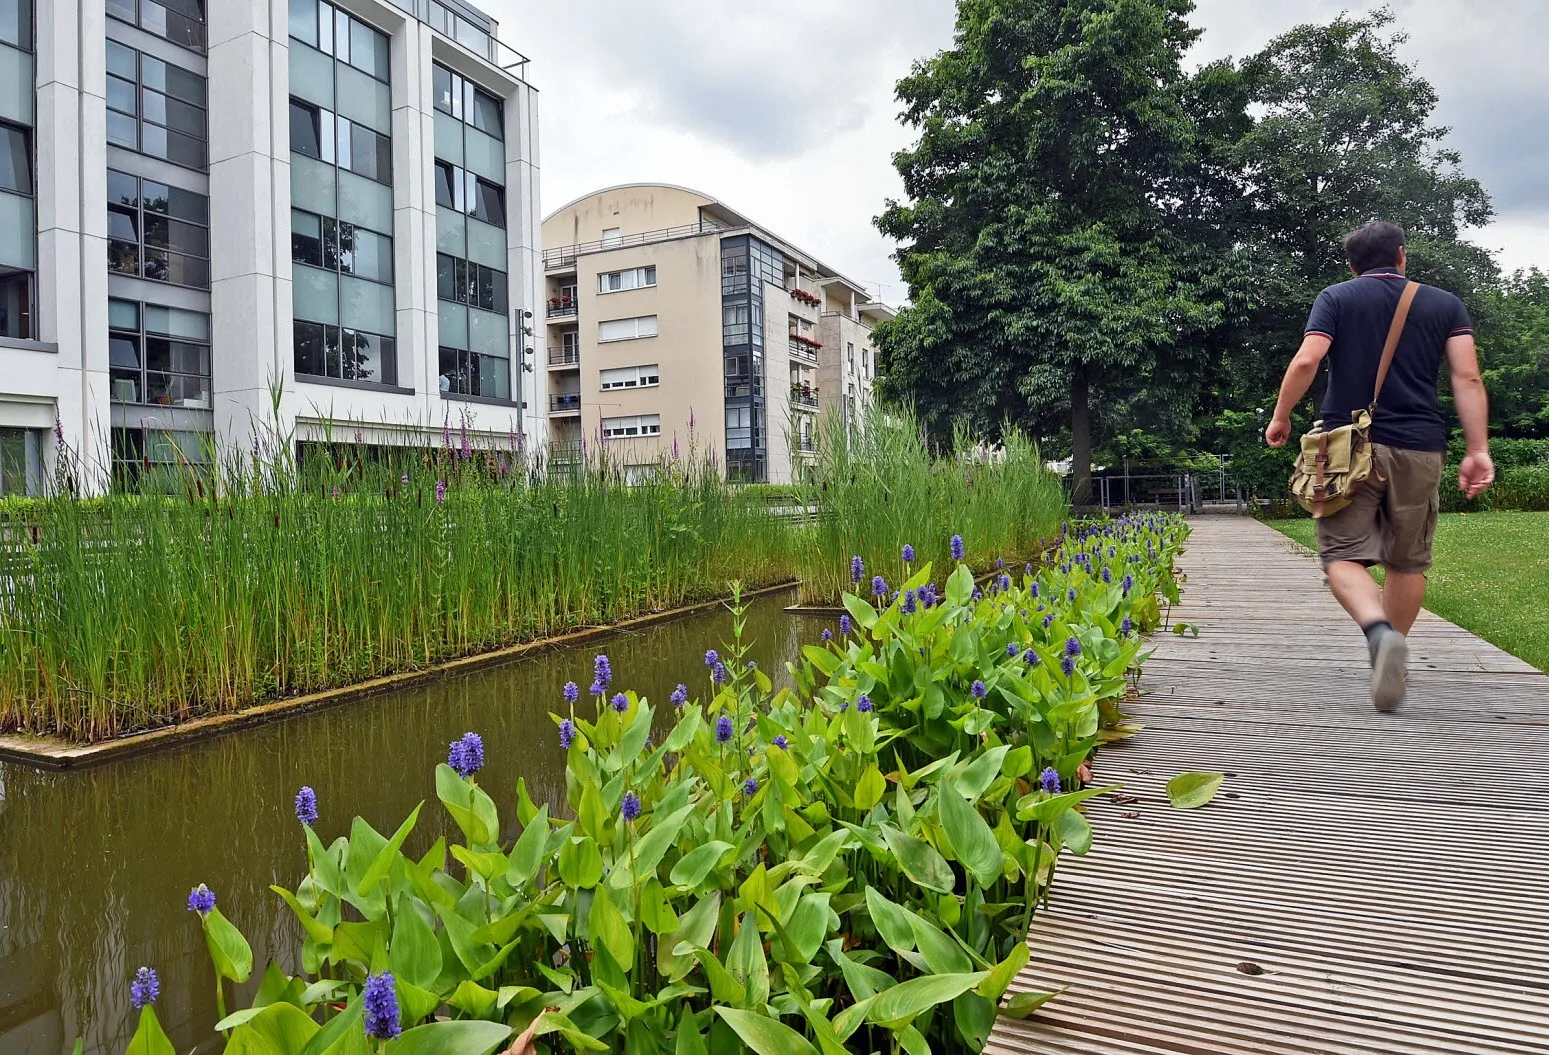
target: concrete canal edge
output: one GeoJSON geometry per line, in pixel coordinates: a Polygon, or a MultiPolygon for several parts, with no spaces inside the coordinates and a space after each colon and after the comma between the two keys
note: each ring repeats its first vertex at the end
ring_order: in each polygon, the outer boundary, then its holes
{"type": "MultiPolygon", "coordinates": [[[[57,738],[12,733],[0,735],[0,761],[51,770],[83,768],[138,756],[411,687],[451,675],[467,673],[512,662],[534,652],[568,649],[623,633],[701,613],[726,605],[729,595],[708,601],[635,617],[607,625],[582,628],[554,636],[448,661],[420,670],[397,673],[330,690],[258,703],[228,714],[216,715],[96,743],[79,743],[57,738]]],[[[798,581],[790,580],[742,593],[744,601],[794,588],[798,581]]]]}

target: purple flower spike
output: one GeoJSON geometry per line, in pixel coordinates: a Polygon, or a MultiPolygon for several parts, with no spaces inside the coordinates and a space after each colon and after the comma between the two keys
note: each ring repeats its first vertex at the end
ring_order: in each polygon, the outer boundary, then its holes
{"type": "Polygon", "coordinates": [[[916,554],[913,546],[907,544],[902,547],[901,555],[904,563],[914,563],[916,554]]]}
{"type": "Polygon", "coordinates": [[[789,743],[788,739],[783,733],[775,737],[772,742],[773,746],[782,750],[789,750],[789,743]]]}
{"type": "Polygon", "coordinates": [[[888,585],[882,576],[874,576],[872,580],[872,591],[874,596],[882,596],[888,593],[888,585]]]}
{"type": "Polygon", "coordinates": [[[572,681],[568,681],[563,688],[563,698],[568,703],[573,704],[578,701],[580,693],[578,685],[572,681]]]}
{"type": "Polygon", "coordinates": [[[562,749],[569,750],[574,742],[576,735],[576,728],[572,719],[566,718],[561,720],[558,727],[559,731],[559,741],[562,749]]]}
{"type": "Polygon", "coordinates": [[[669,697],[671,703],[678,707],[682,707],[687,703],[688,697],[688,691],[686,685],[679,683],[669,697]]]}
{"type": "Polygon", "coordinates": [[[913,590],[909,590],[904,593],[903,598],[902,610],[904,614],[914,614],[917,610],[918,604],[916,592],[913,590]]]}
{"type": "Polygon", "coordinates": [[[469,732],[450,744],[447,764],[466,780],[484,766],[484,748],[482,739],[477,733],[469,732]]]}
{"type": "Polygon", "coordinates": [[[757,780],[752,777],[748,777],[743,784],[743,790],[745,795],[751,797],[758,791],[759,785],[757,780]]]}
{"type": "Polygon", "coordinates": [[[722,714],[717,720],[715,730],[715,736],[718,743],[725,744],[731,740],[733,733],[733,722],[730,716],[722,714]]]}
{"type": "Polygon", "coordinates": [[[850,616],[846,614],[840,617],[839,628],[841,634],[847,636],[851,633],[853,624],[850,616]]]}
{"type": "Polygon", "coordinates": [[[1018,644],[1015,642],[1010,642],[1007,646],[1006,652],[1008,656],[1013,656],[1017,655],[1019,648],[1018,644]]]}
{"type": "Polygon", "coordinates": [[[1046,629],[1051,625],[1054,619],[1054,615],[1052,612],[1045,615],[1042,626],[1046,629]]]}
{"type": "Polygon", "coordinates": [[[435,501],[438,503],[444,503],[446,499],[446,485],[444,481],[438,479],[435,489],[435,501]]]}
{"type": "Polygon", "coordinates": [[[859,555],[854,555],[851,561],[851,571],[852,583],[859,583],[864,575],[864,563],[862,559],[859,555]]]}
{"type": "Polygon", "coordinates": [[[1074,673],[1076,665],[1074,657],[1068,655],[1062,658],[1061,665],[1061,669],[1066,676],[1070,676],[1074,673]]]}
{"type": "Polygon", "coordinates": [[[621,816],[625,822],[632,822],[638,818],[641,812],[641,801],[637,793],[628,790],[623,796],[621,804],[621,816]]]}
{"type": "Polygon", "coordinates": [[[1081,654],[1082,650],[1081,645],[1078,639],[1074,637],[1067,638],[1065,648],[1066,654],[1072,656],[1077,656],[1081,654]]]}
{"type": "Polygon", "coordinates": [[[628,710],[629,704],[627,696],[622,693],[614,695],[610,701],[612,708],[615,712],[622,713],[628,710]]]}
{"type": "Polygon", "coordinates": [[[868,694],[862,694],[859,698],[856,705],[857,709],[860,713],[869,713],[873,711],[873,703],[868,694]]]}
{"type": "Polygon", "coordinates": [[[729,680],[729,674],[724,664],[718,661],[712,669],[711,675],[713,684],[718,685],[723,684],[729,680]]]}
{"type": "Polygon", "coordinates": [[[826,643],[832,641],[834,637],[833,630],[826,628],[821,632],[821,640],[826,643]]]}
{"type": "Polygon", "coordinates": [[[1022,656],[1023,662],[1029,666],[1033,665],[1037,662],[1038,658],[1034,650],[1028,649],[1022,656]]]}
{"type": "Polygon", "coordinates": [[[983,699],[987,694],[987,685],[981,680],[975,680],[972,684],[970,690],[971,694],[977,699],[983,699]]]}
{"type": "Polygon", "coordinates": [[[207,916],[216,907],[216,898],[214,892],[202,883],[191,891],[188,898],[187,907],[189,911],[196,912],[202,916],[207,916]]]}
{"type": "Polygon", "coordinates": [[[314,789],[308,786],[303,786],[296,795],[294,804],[296,817],[304,825],[309,827],[314,826],[318,818],[317,799],[314,789]]]}
{"type": "Polygon", "coordinates": [[[136,1010],[140,1010],[152,1004],[159,996],[159,979],[155,970],[147,966],[141,966],[135,972],[130,987],[131,1003],[136,1010]]]}
{"type": "Polygon", "coordinates": [[[1127,636],[1133,632],[1133,622],[1130,616],[1124,616],[1121,622],[1120,628],[1121,634],[1127,636]]]}
{"type": "Polygon", "coordinates": [[[965,550],[964,541],[960,535],[953,535],[950,541],[950,549],[953,560],[960,561],[964,560],[965,550]]]}
{"type": "Polygon", "coordinates": [[[384,972],[368,976],[363,992],[365,1034],[372,1038],[386,1040],[397,1036],[401,1032],[399,1007],[396,994],[395,981],[391,973],[384,972]]]}
{"type": "Polygon", "coordinates": [[[720,658],[716,650],[711,649],[706,651],[704,661],[706,666],[712,668],[720,662],[720,658]]]}
{"type": "Polygon", "coordinates": [[[1061,791],[1061,781],[1058,773],[1050,766],[1044,769],[1040,775],[1040,787],[1047,795],[1058,795],[1061,791]]]}

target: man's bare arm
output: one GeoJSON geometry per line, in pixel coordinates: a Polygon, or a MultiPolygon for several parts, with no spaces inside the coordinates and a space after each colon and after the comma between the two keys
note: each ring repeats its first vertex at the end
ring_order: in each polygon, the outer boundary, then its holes
{"type": "Polygon", "coordinates": [[[1316,377],[1319,366],[1329,351],[1331,339],[1322,333],[1308,333],[1286,371],[1272,419],[1265,433],[1267,443],[1273,447],[1282,447],[1289,441],[1291,430],[1290,414],[1293,408],[1305,395],[1316,377]]]}
{"type": "Polygon", "coordinates": [[[1476,497],[1494,483],[1495,471],[1488,449],[1488,401],[1479,366],[1474,336],[1467,334],[1450,337],[1446,345],[1452,390],[1466,445],[1466,454],[1459,470],[1459,488],[1470,498],[1476,497]]]}

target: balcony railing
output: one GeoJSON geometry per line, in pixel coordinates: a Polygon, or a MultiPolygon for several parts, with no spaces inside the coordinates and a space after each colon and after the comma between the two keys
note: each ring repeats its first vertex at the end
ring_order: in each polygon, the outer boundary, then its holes
{"type": "Polygon", "coordinates": [[[572,265],[579,256],[604,250],[636,246],[728,230],[726,225],[706,220],[698,223],[582,243],[545,250],[543,254],[545,268],[553,268],[572,265]]]}
{"type": "Polygon", "coordinates": [[[808,438],[806,439],[800,439],[796,442],[795,447],[796,451],[800,453],[815,453],[815,440],[808,438]]]}
{"type": "Polygon", "coordinates": [[[551,299],[547,309],[547,318],[552,319],[572,317],[578,315],[578,305],[575,300],[551,299]]]}
{"type": "Polygon", "coordinates": [[[573,442],[555,442],[550,444],[549,451],[549,458],[551,465],[558,467],[572,467],[581,465],[585,457],[583,444],[578,441],[573,442]]]}
{"type": "Polygon", "coordinates": [[[486,30],[455,10],[455,6],[442,3],[437,0],[391,0],[395,5],[413,15],[439,33],[516,78],[525,80],[526,57],[503,43],[486,30]]]}
{"type": "Polygon", "coordinates": [[[557,349],[551,348],[548,352],[548,365],[552,367],[578,365],[580,361],[580,354],[578,349],[572,348],[563,348],[557,349]]]}
{"type": "Polygon", "coordinates": [[[790,353],[805,362],[813,364],[818,364],[818,352],[817,347],[801,338],[792,335],[789,341],[789,347],[790,353]]]}
{"type": "Polygon", "coordinates": [[[581,396],[578,392],[574,394],[554,394],[550,396],[550,412],[579,412],[581,408],[581,396]]]}
{"type": "Polygon", "coordinates": [[[816,393],[793,390],[791,394],[791,402],[794,406],[813,409],[815,410],[819,408],[819,398],[816,393]]]}

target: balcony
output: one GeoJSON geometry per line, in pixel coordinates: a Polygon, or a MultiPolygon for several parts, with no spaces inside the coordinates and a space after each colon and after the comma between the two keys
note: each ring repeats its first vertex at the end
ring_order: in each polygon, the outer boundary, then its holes
{"type": "Polygon", "coordinates": [[[577,393],[569,393],[567,394],[551,394],[550,399],[550,413],[580,413],[581,407],[581,395],[577,393]]]}
{"type": "Polygon", "coordinates": [[[549,461],[552,468],[559,469],[570,469],[577,468],[584,464],[585,456],[583,444],[578,440],[575,441],[552,441],[549,448],[549,461]]]}
{"type": "Polygon", "coordinates": [[[794,450],[800,454],[815,454],[815,439],[808,437],[796,440],[794,444],[794,450]]]}
{"type": "Polygon", "coordinates": [[[821,342],[793,333],[789,335],[789,346],[790,354],[804,363],[812,365],[818,365],[818,351],[822,346],[821,342]]]}
{"type": "Polygon", "coordinates": [[[790,398],[792,405],[798,408],[815,410],[819,409],[819,396],[817,391],[793,386],[791,390],[790,398]]]}
{"type": "Polygon", "coordinates": [[[676,239],[716,233],[731,229],[724,225],[713,221],[703,220],[698,223],[611,238],[549,249],[543,252],[544,267],[549,270],[572,267],[579,256],[601,251],[649,244],[676,239]]]}
{"type": "Polygon", "coordinates": [[[551,348],[548,352],[548,365],[552,368],[578,367],[580,362],[580,354],[578,348],[551,348]]]}
{"type": "Polygon", "coordinates": [[[573,297],[551,297],[548,303],[547,314],[547,319],[575,318],[578,313],[578,303],[573,297]]]}

